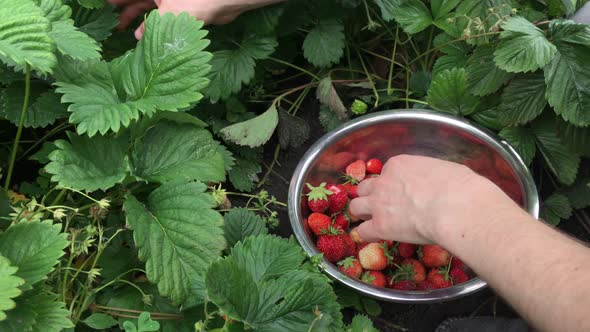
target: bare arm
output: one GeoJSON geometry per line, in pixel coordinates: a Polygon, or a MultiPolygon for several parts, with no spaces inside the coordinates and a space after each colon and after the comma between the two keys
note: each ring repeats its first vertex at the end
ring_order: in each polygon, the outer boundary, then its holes
{"type": "Polygon", "coordinates": [[[590,329],[590,249],[574,240],[535,220],[515,204],[495,185],[464,167],[453,163],[420,157],[401,156],[392,159],[387,163],[381,176],[363,183],[359,188],[360,197],[351,203],[352,212],[370,220],[364,223],[357,229],[361,238],[368,241],[377,240],[387,234],[389,239],[419,243],[437,243],[455,253],[505,298],[517,311],[537,328],[547,331],[585,331],[590,329]]]}

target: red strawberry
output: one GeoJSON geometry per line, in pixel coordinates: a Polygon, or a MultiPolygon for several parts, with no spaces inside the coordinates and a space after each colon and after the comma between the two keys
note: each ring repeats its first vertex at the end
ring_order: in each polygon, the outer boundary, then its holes
{"type": "Polygon", "coordinates": [[[455,256],[453,256],[451,260],[451,268],[455,268],[462,269],[464,268],[464,264],[460,259],[455,256]]]}
{"type": "Polygon", "coordinates": [[[323,253],[324,257],[329,261],[334,263],[340,260],[346,256],[347,251],[345,241],[340,234],[327,234],[319,237],[317,241],[316,246],[319,251],[323,253]]]}
{"type": "Polygon", "coordinates": [[[360,263],[356,258],[352,257],[348,257],[343,260],[339,262],[338,263],[339,269],[348,276],[354,278],[360,278],[360,277],[362,273],[363,269],[360,263]]]}
{"type": "Polygon", "coordinates": [[[372,159],[366,162],[366,172],[369,174],[381,174],[383,166],[383,163],[378,159],[372,159]]]}
{"type": "Polygon", "coordinates": [[[358,186],[354,184],[350,183],[346,183],[342,185],[346,190],[349,198],[352,199],[357,198],[358,196],[357,189],[358,191],[358,186]]]}
{"type": "Polygon", "coordinates": [[[348,233],[343,233],[341,236],[343,240],[345,248],[345,257],[351,256],[355,256],[356,250],[357,245],[356,244],[348,233]]]}
{"type": "Polygon", "coordinates": [[[384,288],[386,285],[386,278],[384,274],[382,272],[378,271],[367,271],[362,275],[361,280],[364,282],[371,285],[384,288]]]}
{"type": "Polygon", "coordinates": [[[389,250],[389,249],[394,247],[394,241],[390,240],[380,240],[379,242],[383,244],[386,244],[387,246],[387,248],[385,249],[389,250]]]}
{"type": "Polygon", "coordinates": [[[416,283],[412,281],[408,280],[401,280],[403,281],[394,282],[391,288],[398,290],[409,291],[415,290],[417,287],[416,283]]]}
{"type": "Polygon", "coordinates": [[[448,264],[451,256],[449,252],[440,246],[436,245],[425,245],[421,247],[420,256],[421,260],[426,267],[430,267],[432,268],[444,266],[448,264]]]}
{"type": "Polygon", "coordinates": [[[436,289],[434,285],[431,281],[427,280],[424,280],[424,281],[417,283],[417,288],[420,290],[432,290],[436,289]]]}
{"type": "Polygon", "coordinates": [[[461,269],[459,268],[451,268],[450,273],[449,273],[453,280],[454,284],[459,284],[467,282],[469,279],[468,275],[461,269]]]}
{"type": "Polygon", "coordinates": [[[314,213],[310,214],[307,221],[310,228],[314,234],[318,236],[321,235],[326,232],[331,225],[331,220],[329,216],[319,213],[314,213]]]}
{"type": "Polygon", "coordinates": [[[325,188],[326,183],[322,183],[317,187],[312,186],[312,185],[308,183],[306,184],[310,191],[307,195],[308,199],[308,205],[310,209],[314,212],[322,213],[326,211],[329,207],[329,203],[328,196],[332,195],[332,192],[325,188]]]}
{"type": "Polygon", "coordinates": [[[336,216],[333,223],[334,228],[344,231],[348,230],[349,226],[349,221],[344,213],[341,213],[337,215],[336,216]]]}
{"type": "Polygon", "coordinates": [[[396,274],[400,275],[404,275],[404,279],[413,281],[417,283],[426,280],[426,270],[424,266],[418,261],[414,259],[406,259],[402,262],[400,271],[396,274]]]}
{"type": "Polygon", "coordinates": [[[326,188],[333,193],[328,197],[329,207],[329,212],[332,214],[342,211],[348,203],[348,194],[346,190],[343,186],[339,185],[331,185],[326,188]]]}
{"type": "Polygon", "coordinates": [[[407,243],[400,242],[397,248],[400,256],[404,258],[409,258],[413,257],[416,249],[416,245],[407,243]]]}
{"type": "MultiPolygon", "coordinates": [[[[355,258],[359,259],[359,254],[361,250],[369,244],[370,243],[357,243],[357,245],[354,256],[355,256],[355,258]]],[[[352,236],[351,237],[352,239],[352,236]]]]}
{"type": "Polygon", "coordinates": [[[364,161],[362,160],[358,160],[348,165],[346,169],[346,174],[349,179],[351,183],[355,184],[361,181],[365,178],[366,174],[366,165],[364,161]]]}
{"type": "Polygon", "coordinates": [[[450,277],[446,274],[446,271],[437,269],[435,268],[436,269],[431,269],[428,274],[427,279],[429,281],[434,285],[435,289],[439,289],[451,287],[452,286],[452,282],[450,277]]]}
{"type": "Polygon", "coordinates": [[[359,259],[364,269],[369,270],[381,270],[385,269],[388,265],[388,259],[382,244],[378,243],[370,243],[359,251],[359,259]]]}

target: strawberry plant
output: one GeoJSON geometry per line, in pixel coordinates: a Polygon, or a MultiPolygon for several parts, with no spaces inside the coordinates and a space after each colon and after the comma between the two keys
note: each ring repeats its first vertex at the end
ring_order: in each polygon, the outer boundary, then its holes
{"type": "MultiPolygon", "coordinates": [[[[343,319],[342,306],[377,317],[381,310],[373,300],[343,296],[294,242],[268,233],[289,234],[282,201],[290,175],[285,163],[298,161],[303,148],[317,137],[316,121],[327,131],[358,115],[395,108],[415,108],[454,113],[499,133],[518,151],[535,176],[543,194],[542,218],[553,225],[573,216],[590,232],[585,209],[590,203],[586,157],[590,155],[590,116],[590,26],[567,19],[587,1],[563,0],[351,0],[291,1],[247,13],[225,26],[208,27],[188,14],[147,13],[145,35],[136,42],[131,31],[116,31],[117,9],[102,0],[0,0],[0,168],[0,331],[59,331],[65,329],[174,330],[335,330],[366,331],[374,328],[366,316],[343,319]]],[[[309,196],[324,203],[326,213],[342,210],[346,195],[353,198],[356,178],[381,171],[379,162],[349,169],[349,183],[309,196]]],[[[326,226],[326,246],[336,247],[352,217],[343,212],[339,223],[326,226]]],[[[433,283],[448,283],[449,276],[431,271],[433,283]]],[[[383,284],[382,274],[360,276],[383,284]]],[[[463,278],[456,270],[452,278],[463,278]]],[[[412,287],[433,287],[422,283],[412,287]]]]}

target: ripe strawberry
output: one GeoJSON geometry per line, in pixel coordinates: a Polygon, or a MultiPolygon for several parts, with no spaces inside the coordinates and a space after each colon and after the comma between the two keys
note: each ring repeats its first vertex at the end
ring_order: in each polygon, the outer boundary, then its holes
{"type": "Polygon", "coordinates": [[[403,281],[394,282],[391,288],[398,290],[409,291],[416,290],[417,286],[415,282],[408,280],[401,280],[403,281]]]}
{"type": "Polygon", "coordinates": [[[345,233],[344,232],[341,236],[344,243],[345,249],[345,257],[351,256],[355,256],[357,246],[349,234],[345,233]]]}
{"type": "Polygon", "coordinates": [[[355,184],[361,181],[365,178],[366,174],[366,165],[364,161],[362,160],[358,160],[346,166],[346,174],[349,179],[351,183],[355,184]]]}
{"type": "Polygon", "coordinates": [[[318,236],[321,235],[326,232],[331,225],[331,220],[329,216],[319,213],[313,213],[309,215],[308,220],[308,225],[313,233],[318,236]]]}
{"type": "Polygon", "coordinates": [[[450,277],[446,274],[446,271],[437,269],[435,268],[436,269],[431,269],[428,274],[427,279],[429,281],[434,285],[435,289],[439,289],[451,287],[452,285],[452,281],[450,277]]]}
{"type": "Polygon", "coordinates": [[[413,257],[416,250],[416,245],[413,244],[400,242],[397,248],[400,256],[404,258],[409,258],[413,257]]]}
{"type": "Polygon", "coordinates": [[[331,185],[326,188],[333,193],[328,197],[329,206],[329,210],[330,214],[333,214],[341,211],[345,208],[348,203],[348,194],[346,190],[343,186],[339,185],[331,185]]]}
{"type": "Polygon", "coordinates": [[[426,280],[426,270],[424,266],[418,261],[414,259],[405,259],[400,266],[400,271],[395,274],[402,276],[403,274],[403,279],[411,280],[417,283],[426,280]]]}
{"type": "Polygon", "coordinates": [[[450,273],[449,273],[453,280],[454,284],[459,284],[467,282],[469,279],[468,275],[461,269],[459,268],[451,268],[450,273]]]}
{"type": "Polygon", "coordinates": [[[421,260],[426,267],[430,267],[432,268],[444,266],[448,264],[451,256],[449,252],[440,246],[436,245],[423,245],[419,255],[421,260]]]}
{"type": "Polygon", "coordinates": [[[356,258],[352,257],[348,257],[338,262],[339,269],[348,276],[354,278],[360,278],[360,277],[362,273],[363,269],[360,263],[356,258]]]}
{"type": "Polygon", "coordinates": [[[460,259],[455,256],[453,256],[451,260],[451,268],[455,268],[462,269],[464,268],[464,264],[460,259]]]}
{"type": "Polygon", "coordinates": [[[341,235],[336,232],[332,229],[333,233],[326,234],[319,237],[317,241],[316,246],[319,251],[323,253],[324,257],[329,261],[334,263],[340,260],[346,256],[347,251],[345,241],[341,235]]]}
{"type": "Polygon", "coordinates": [[[361,280],[364,282],[371,285],[384,288],[386,285],[386,278],[384,274],[382,272],[378,271],[367,271],[362,275],[361,280]]]}
{"type": "Polygon", "coordinates": [[[388,250],[394,247],[394,241],[390,240],[380,240],[379,242],[383,244],[386,244],[387,246],[386,250],[388,250]]]}
{"type": "Polygon", "coordinates": [[[332,195],[331,191],[325,188],[327,183],[322,183],[317,187],[312,186],[312,185],[308,183],[306,184],[310,191],[307,195],[308,199],[308,205],[312,212],[322,213],[326,211],[329,207],[329,203],[328,196],[332,195]]]}
{"type": "Polygon", "coordinates": [[[424,280],[424,281],[417,283],[417,289],[422,290],[432,290],[436,289],[434,285],[431,281],[427,280],[424,280]]]}
{"type": "Polygon", "coordinates": [[[346,183],[342,185],[346,190],[349,198],[352,199],[359,197],[357,192],[358,186],[351,183],[346,183]]]}
{"type": "Polygon", "coordinates": [[[344,231],[348,230],[349,226],[349,221],[347,217],[344,213],[339,213],[341,214],[337,214],[333,222],[334,229],[335,228],[344,231]]]}
{"type": "Polygon", "coordinates": [[[388,265],[388,259],[382,244],[378,243],[370,243],[359,251],[359,259],[364,269],[369,270],[381,270],[385,269],[388,265]]]}
{"type": "Polygon", "coordinates": [[[372,159],[366,162],[366,172],[369,174],[381,174],[383,166],[383,163],[378,159],[372,159]]]}

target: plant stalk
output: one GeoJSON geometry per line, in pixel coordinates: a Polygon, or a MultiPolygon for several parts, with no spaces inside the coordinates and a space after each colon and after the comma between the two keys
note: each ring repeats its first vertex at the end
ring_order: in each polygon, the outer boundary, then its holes
{"type": "Polygon", "coordinates": [[[14,169],[19,142],[22,134],[23,129],[28,107],[30,95],[30,90],[31,70],[30,65],[26,64],[25,90],[25,94],[17,131],[13,146],[11,153],[10,163],[5,181],[4,187],[5,191],[8,191],[14,169]]]}

